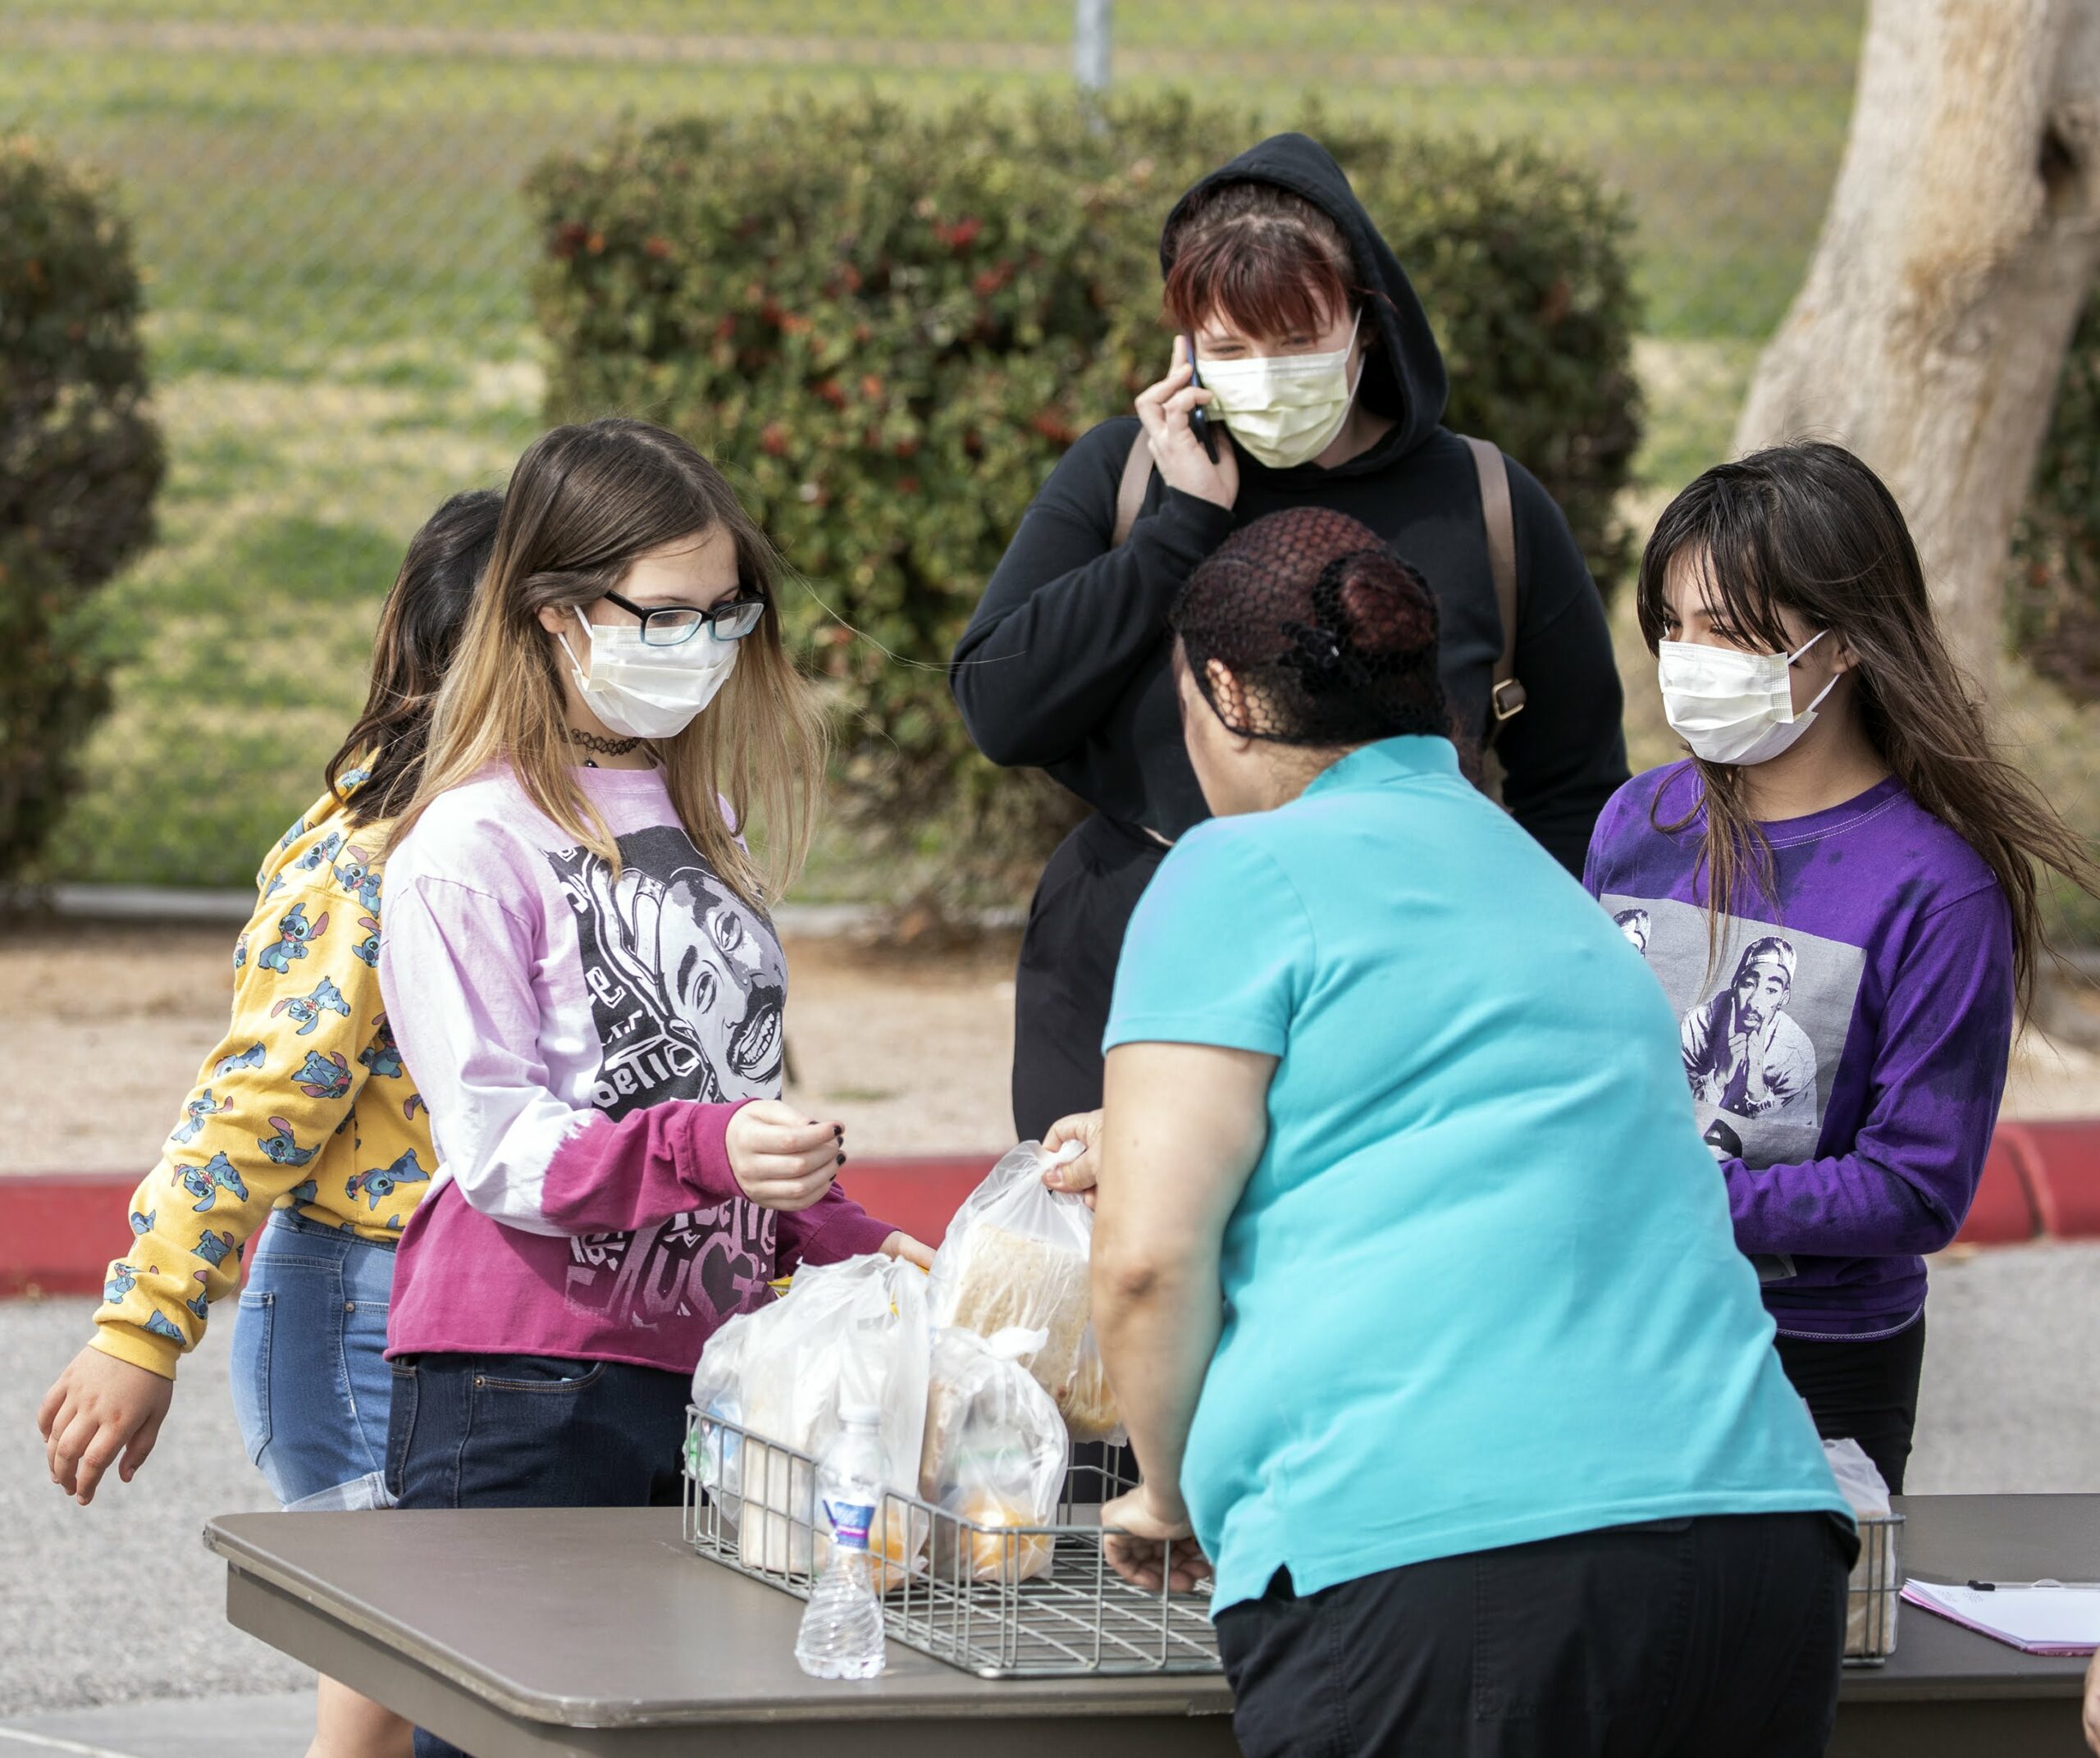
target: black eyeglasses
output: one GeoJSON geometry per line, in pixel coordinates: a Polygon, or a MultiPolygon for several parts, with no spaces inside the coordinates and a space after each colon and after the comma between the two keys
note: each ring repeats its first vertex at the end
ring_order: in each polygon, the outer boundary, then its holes
{"type": "Polygon", "coordinates": [[[646,608],[609,589],[603,595],[607,600],[640,619],[642,644],[656,647],[678,646],[689,641],[705,626],[716,642],[733,642],[751,635],[760,626],[767,605],[763,596],[742,596],[706,610],[682,606],[646,608]]]}

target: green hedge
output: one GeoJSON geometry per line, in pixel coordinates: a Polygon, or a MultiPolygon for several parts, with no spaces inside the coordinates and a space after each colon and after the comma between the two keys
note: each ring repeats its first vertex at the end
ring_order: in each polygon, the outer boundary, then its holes
{"type": "MultiPolygon", "coordinates": [[[[528,185],[544,246],[535,302],[555,354],[550,413],[561,418],[621,409],[673,425],[727,467],[824,605],[871,639],[857,641],[810,602],[791,608],[792,624],[847,709],[839,791],[852,816],[935,890],[1009,895],[1025,887],[1071,806],[1041,778],[1001,776],[970,751],[940,670],[1025,508],[1061,451],[1093,422],[1121,412],[1165,363],[1156,244],[1163,214],[1184,188],[1266,131],[1249,116],[1173,98],[1113,103],[1094,129],[1066,104],[1006,110],[978,101],[935,116],[870,100],[619,132],[598,151],[545,163],[528,185]]],[[[1640,433],[1624,206],[1590,180],[1527,150],[1401,137],[1299,118],[1335,150],[1419,286],[1453,367],[1452,425],[1497,439],[1556,494],[1607,588],[1626,573],[1631,550],[1612,510],[1640,433]]]]}
{"type": "Polygon", "coordinates": [[[77,782],[80,747],[110,701],[89,595],[152,538],[152,502],[165,470],[159,433],[144,410],[146,382],[136,324],[140,295],[126,231],[95,184],[57,162],[29,138],[0,136],[0,880],[20,874],[41,847],[77,782]]]}

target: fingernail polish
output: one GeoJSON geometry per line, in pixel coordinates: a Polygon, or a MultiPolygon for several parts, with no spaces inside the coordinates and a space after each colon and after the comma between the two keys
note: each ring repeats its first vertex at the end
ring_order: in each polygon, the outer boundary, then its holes
{"type": "Polygon", "coordinates": [[[842,1167],[847,1162],[847,1155],[842,1151],[838,1157],[837,1164],[842,1167]]]}

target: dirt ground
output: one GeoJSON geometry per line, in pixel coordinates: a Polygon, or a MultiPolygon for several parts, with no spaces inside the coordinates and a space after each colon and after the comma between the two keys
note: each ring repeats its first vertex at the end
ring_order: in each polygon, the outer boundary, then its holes
{"type": "MultiPolygon", "coordinates": [[[[231,929],[220,927],[150,928],[62,923],[52,927],[0,926],[0,1173],[144,1170],[156,1158],[192,1081],[225,1029],[232,985],[231,929]]],[[[1012,1039],[1013,938],[993,935],[961,950],[864,947],[838,938],[789,941],[788,1049],[800,1100],[844,1122],[856,1154],[996,1152],[1011,1142],[1008,1079],[1012,1039]]]]}
{"type": "MultiPolygon", "coordinates": [[[[231,987],[231,930],[218,927],[149,928],[66,924],[0,927],[0,1173],[143,1170],[155,1158],[194,1076],[223,1031],[231,987]]],[[[788,1038],[798,1098],[847,1124],[851,1148],[859,1155],[993,1152],[1011,1143],[1007,1078],[1012,1043],[1012,938],[992,935],[960,949],[867,946],[841,939],[791,940],[788,1038]]],[[[2100,1115],[2100,1053],[2081,1046],[2100,1039],[2075,1017],[2091,1010],[2059,1008],[2051,1016],[2080,1024],[2076,1043],[2031,1029],[2017,1049],[2005,1109],[2009,1116],[2100,1115]]]]}

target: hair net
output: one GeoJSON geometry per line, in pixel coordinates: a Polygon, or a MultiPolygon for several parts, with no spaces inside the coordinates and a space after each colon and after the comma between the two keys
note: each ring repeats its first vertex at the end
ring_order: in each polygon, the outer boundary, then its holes
{"type": "Polygon", "coordinates": [[[1363,523],[1334,509],[1308,506],[1267,515],[1237,530],[1199,566],[1178,596],[1170,616],[1202,693],[1230,730],[1243,736],[1299,746],[1359,744],[1407,733],[1450,737],[1451,725],[1439,674],[1437,607],[1421,576],[1363,523]],[[1236,718],[1221,701],[1209,667],[1220,661],[1238,683],[1244,708],[1236,718]]]}

